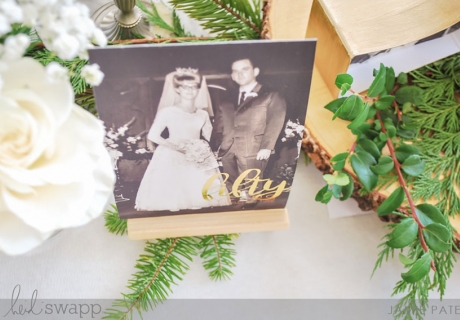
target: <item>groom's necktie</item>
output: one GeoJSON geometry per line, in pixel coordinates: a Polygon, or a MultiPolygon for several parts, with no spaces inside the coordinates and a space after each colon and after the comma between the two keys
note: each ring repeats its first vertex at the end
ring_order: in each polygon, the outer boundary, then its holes
{"type": "Polygon", "coordinates": [[[246,93],[245,91],[242,91],[240,95],[240,97],[238,105],[240,105],[245,101],[245,97],[246,93]]]}

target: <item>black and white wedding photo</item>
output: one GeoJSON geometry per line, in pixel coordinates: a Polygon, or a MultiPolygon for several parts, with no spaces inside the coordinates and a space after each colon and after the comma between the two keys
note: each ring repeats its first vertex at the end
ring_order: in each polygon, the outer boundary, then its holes
{"type": "Polygon", "coordinates": [[[295,172],[303,133],[313,66],[315,41],[238,41],[229,43],[190,44],[174,44],[150,46],[109,47],[90,51],[90,62],[99,64],[105,75],[104,83],[95,90],[98,111],[107,131],[104,143],[109,151],[117,177],[115,197],[121,218],[126,218],[278,208],[285,207],[295,172]]]}

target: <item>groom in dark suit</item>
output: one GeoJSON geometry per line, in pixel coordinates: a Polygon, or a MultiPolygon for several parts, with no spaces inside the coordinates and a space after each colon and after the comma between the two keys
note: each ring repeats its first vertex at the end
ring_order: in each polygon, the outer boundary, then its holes
{"type": "MultiPolygon", "coordinates": [[[[229,174],[227,182],[227,190],[231,191],[234,182],[240,174],[249,169],[260,169],[261,173],[260,178],[263,178],[263,173],[269,158],[274,150],[275,144],[283,127],[286,113],[286,103],[284,99],[278,92],[270,90],[267,86],[259,84],[256,79],[260,71],[249,58],[233,61],[231,78],[239,85],[239,90],[234,95],[233,102],[225,102],[218,105],[214,125],[214,132],[220,143],[219,155],[222,160],[223,172],[229,174]]],[[[255,173],[251,174],[248,178],[253,177],[255,173]]]]}

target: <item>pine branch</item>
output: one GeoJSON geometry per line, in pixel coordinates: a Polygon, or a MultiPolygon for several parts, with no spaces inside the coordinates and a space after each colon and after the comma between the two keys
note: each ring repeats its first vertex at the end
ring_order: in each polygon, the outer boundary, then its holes
{"type": "Polygon", "coordinates": [[[45,48],[36,48],[28,53],[29,56],[38,61],[45,66],[52,62],[56,62],[67,68],[69,70],[70,80],[71,84],[76,95],[79,95],[87,91],[88,88],[91,88],[81,76],[81,70],[89,61],[77,58],[70,60],[63,60],[59,58],[53,53],[49,51],[45,48]]]}
{"type": "Polygon", "coordinates": [[[104,214],[105,221],[105,225],[110,233],[112,233],[118,235],[123,235],[127,234],[127,220],[125,219],[120,219],[118,211],[118,209],[115,205],[111,204],[112,210],[107,210],[104,214]]]}
{"type": "Polygon", "coordinates": [[[123,294],[124,299],[115,301],[110,309],[106,309],[104,319],[129,320],[133,319],[135,309],[142,318],[142,313],[154,308],[158,304],[166,300],[169,295],[172,291],[172,285],[181,280],[189,269],[187,261],[192,261],[197,252],[196,250],[197,244],[193,238],[175,238],[173,239],[164,239],[146,243],[145,252],[137,261],[136,268],[138,270],[129,281],[128,288],[132,292],[127,294],[123,294]]]}
{"type": "Polygon", "coordinates": [[[85,92],[79,95],[76,95],[75,99],[75,103],[91,113],[96,116],[98,115],[97,110],[95,104],[95,100],[94,96],[93,91],[89,89],[85,92]]]}
{"type": "MultiPolygon", "coordinates": [[[[220,38],[247,39],[256,39],[260,37],[261,23],[261,19],[256,17],[261,15],[260,7],[252,7],[248,0],[172,0],[171,3],[176,9],[182,10],[191,17],[201,22],[201,26],[215,34],[220,38]]],[[[256,4],[260,6],[259,0],[256,4]]]]}
{"type": "MultiPolygon", "coordinates": [[[[383,262],[387,262],[390,257],[393,258],[394,256],[394,248],[390,247],[387,245],[387,241],[390,239],[390,235],[388,234],[381,239],[384,240],[377,248],[382,248],[378,255],[374,268],[372,272],[371,277],[372,278],[376,270],[381,267],[383,262]]],[[[390,224],[386,226],[390,229],[394,229],[395,225],[397,224],[390,224]]]]}
{"type": "Polygon", "coordinates": [[[212,236],[206,236],[199,238],[200,240],[199,246],[202,250],[200,257],[204,259],[203,266],[209,272],[209,276],[213,281],[222,280],[228,280],[233,274],[231,268],[235,267],[235,260],[236,250],[229,248],[235,245],[232,241],[232,235],[214,235],[212,236]]]}
{"type": "Polygon", "coordinates": [[[137,1],[136,5],[144,12],[146,17],[146,21],[150,23],[155,26],[157,26],[163,29],[171,32],[171,37],[191,37],[191,34],[185,32],[179,17],[177,15],[175,10],[172,11],[173,24],[172,26],[167,23],[160,15],[154,3],[151,3],[151,11],[144,5],[142,1],[137,1]]]}

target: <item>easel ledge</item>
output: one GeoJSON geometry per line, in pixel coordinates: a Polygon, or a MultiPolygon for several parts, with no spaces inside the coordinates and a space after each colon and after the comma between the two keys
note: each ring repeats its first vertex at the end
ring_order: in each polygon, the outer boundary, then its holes
{"type": "Polygon", "coordinates": [[[195,214],[132,219],[128,219],[128,235],[131,240],[141,240],[165,238],[224,234],[278,230],[287,229],[290,224],[286,207],[281,209],[256,210],[223,212],[217,213],[195,214]]]}

